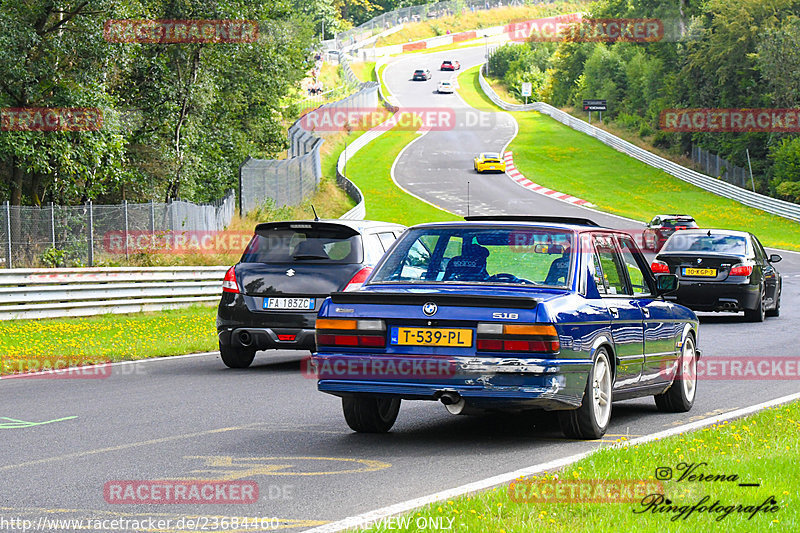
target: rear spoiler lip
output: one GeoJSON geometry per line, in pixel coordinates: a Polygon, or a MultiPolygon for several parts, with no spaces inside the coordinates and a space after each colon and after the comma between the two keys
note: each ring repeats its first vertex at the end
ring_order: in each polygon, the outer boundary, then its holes
{"type": "Polygon", "coordinates": [[[423,305],[428,302],[432,302],[442,306],[513,308],[520,309],[535,309],[539,301],[531,297],[477,295],[467,294],[417,294],[394,292],[367,292],[353,291],[351,292],[335,292],[330,295],[332,302],[336,304],[368,304],[423,305]]]}

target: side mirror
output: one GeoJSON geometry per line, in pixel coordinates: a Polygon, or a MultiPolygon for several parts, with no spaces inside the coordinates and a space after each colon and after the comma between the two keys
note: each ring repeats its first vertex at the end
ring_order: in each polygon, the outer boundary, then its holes
{"type": "Polygon", "coordinates": [[[781,261],[782,259],[782,257],[780,255],[776,254],[771,254],[768,259],[769,262],[772,263],[776,263],[781,261]]]}
{"type": "Polygon", "coordinates": [[[673,292],[677,290],[679,286],[679,281],[677,275],[673,274],[657,274],[656,277],[657,293],[659,296],[673,292]]]}

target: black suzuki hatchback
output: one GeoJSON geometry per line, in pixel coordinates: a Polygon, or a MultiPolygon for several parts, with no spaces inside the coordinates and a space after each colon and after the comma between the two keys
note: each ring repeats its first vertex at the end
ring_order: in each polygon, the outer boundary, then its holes
{"type": "Polygon", "coordinates": [[[325,220],[273,222],[259,224],[240,261],[228,270],[223,281],[223,290],[216,321],[221,359],[230,368],[245,368],[251,364],[257,350],[278,349],[315,350],[314,332],[315,320],[320,305],[331,292],[355,290],[359,288],[385,251],[404,230],[404,226],[384,222],[335,219],[325,220]]]}

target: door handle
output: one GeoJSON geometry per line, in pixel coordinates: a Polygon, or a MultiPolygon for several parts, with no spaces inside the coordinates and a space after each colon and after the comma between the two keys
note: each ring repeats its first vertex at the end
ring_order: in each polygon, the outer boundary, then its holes
{"type": "Polygon", "coordinates": [[[609,310],[613,318],[619,318],[619,312],[618,308],[614,307],[609,307],[609,310]]]}
{"type": "Polygon", "coordinates": [[[644,307],[643,306],[642,310],[645,318],[649,318],[650,316],[650,312],[648,308],[644,307]]]}

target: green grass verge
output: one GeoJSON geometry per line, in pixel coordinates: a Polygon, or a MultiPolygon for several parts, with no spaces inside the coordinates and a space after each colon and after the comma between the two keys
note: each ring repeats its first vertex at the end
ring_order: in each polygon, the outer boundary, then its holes
{"type": "MultiPolygon", "coordinates": [[[[448,523],[453,518],[451,530],[465,532],[635,531],[641,533],[720,531],[751,533],[757,531],[800,531],[800,498],[797,491],[797,458],[800,453],[800,441],[797,437],[800,426],[800,403],[796,402],[766,410],[749,417],[645,444],[620,448],[605,448],[555,474],[551,473],[532,477],[513,487],[509,485],[427,506],[398,519],[410,520],[408,531],[438,531],[437,527],[417,527],[426,524],[448,523]],[[707,496],[705,505],[709,507],[718,500],[720,507],[741,505],[754,507],[773,498],[778,509],[770,513],[758,512],[749,520],[749,513],[732,512],[693,512],[687,516],[674,512],[654,512],[638,498],[620,503],[532,501],[535,495],[554,494],[545,490],[555,486],[555,476],[579,487],[583,480],[593,489],[599,485],[592,480],[633,480],[652,485],[656,482],[655,471],[665,467],[672,468],[673,478],[656,488],[677,507],[693,506],[707,496]],[[710,475],[724,474],[729,481],[675,481],[693,463],[701,466],[692,473],[710,475]],[[741,487],[738,483],[759,483],[759,487],[741,487]]],[[[389,531],[387,523],[374,526],[370,531],[389,531]]]]}
{"type": "Polygon", "coordinates": [[[369,62],[355,62],[350,64],[351,68],[358,79],[363,82],[378,81],[375,72],[375,61],[369,62]]]}
{"type": "MultiPolygon", "coordinates": [[[[519,133],[508,148],[514,152],[515,165],[523,175],[537,184],[582,198],[596,205],[599,210],[647,222],[658,213],[687,213],[693,215],[701,227],[714,227],[750,231],[757,235],[764,245],[792,250],[800,250],[800,224],[741,204],[705,191],[616,151],[592,137],[576,131],[548,117],[534,112],[512,112],[519,125],[519,133]]],[[[478,66],[459,75],[460,94],[470,105],[483,109],[499,109],[483,94],[478,81],[478,66]]]]}
{"type": "Polygon", "coordinates": [[[157,312],[70,318],[0,321],[0,374],[16,373],[46,368],[61,368],[103,362],[141,359],[160,356],[176,355],[218,350],[215,321],[216,305],[198,305],[193,307],[157,312]]]}
{"type": "Polygon", "coordinates": [[[439,209],[408,194],[398,187],[391,178],[391,168],[395,159],[403,148],[417,137],[416,131],[403,131],[401,124],[371,142],[354,155],[347,164],[346,176],[360,188],[366,199],[366,213],[368,219],[388,221],[408,225],[427,222],[459,220],[460,217],[439,209]]]}

